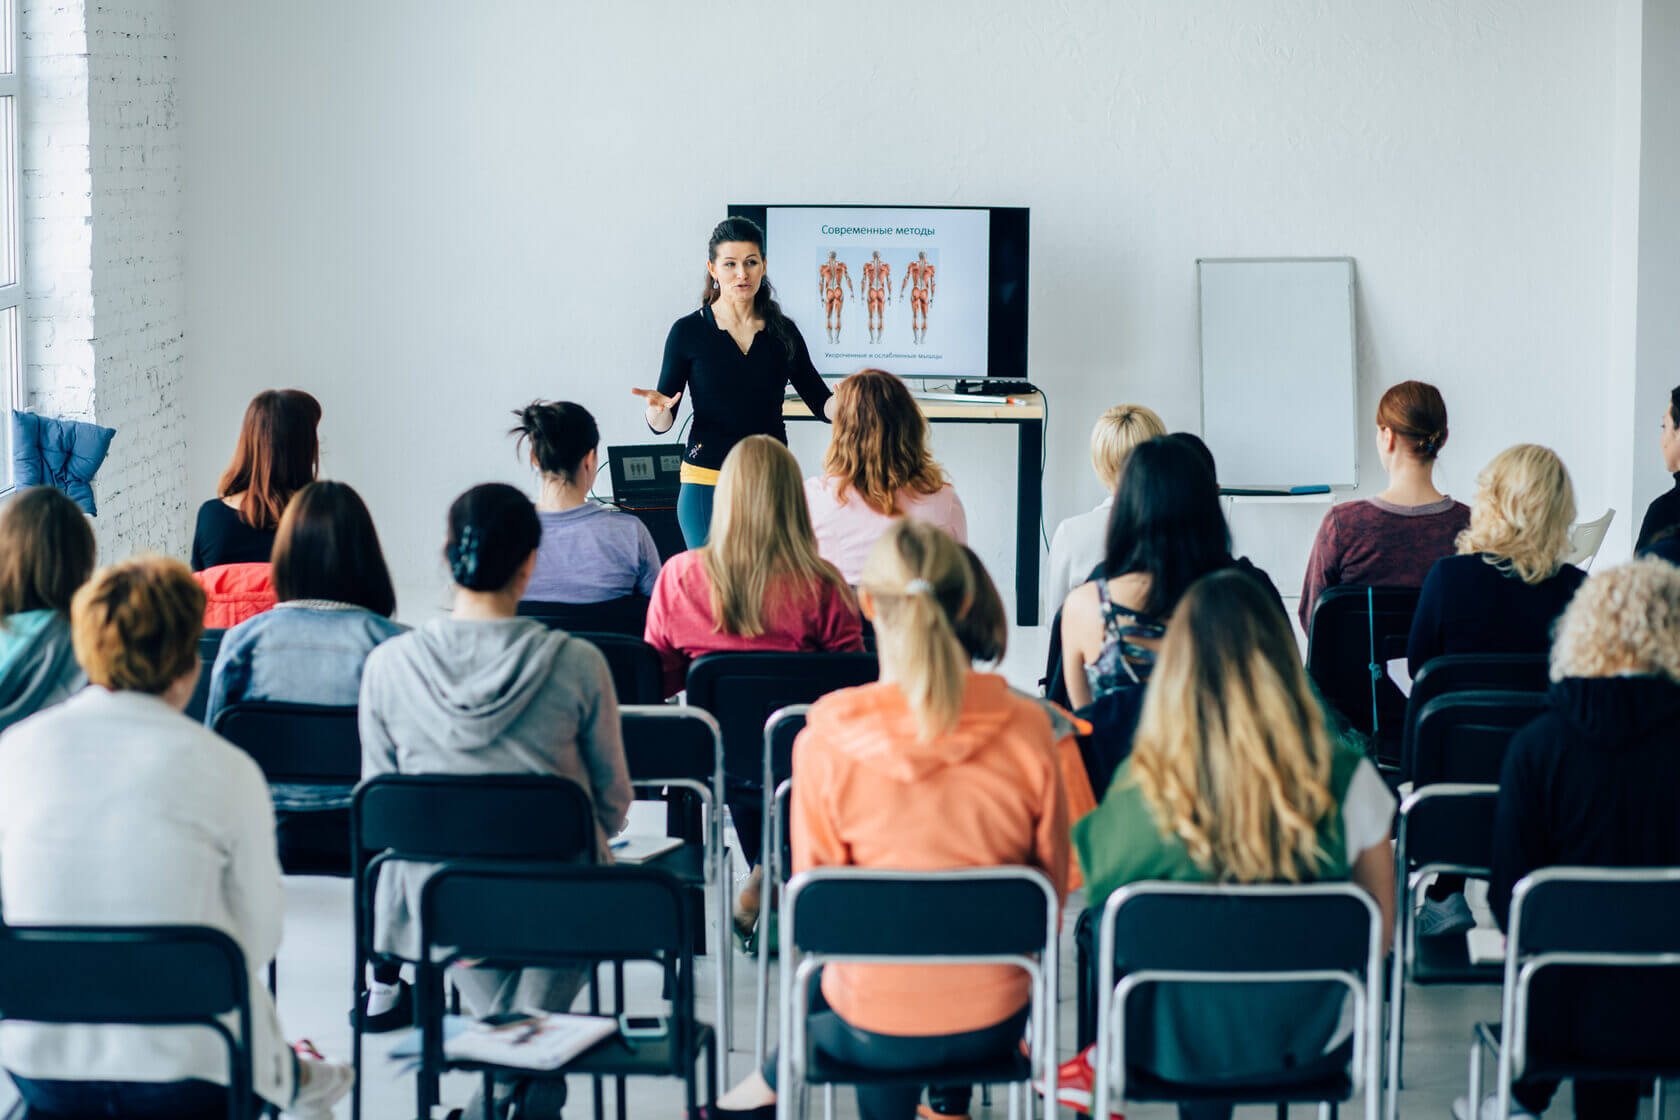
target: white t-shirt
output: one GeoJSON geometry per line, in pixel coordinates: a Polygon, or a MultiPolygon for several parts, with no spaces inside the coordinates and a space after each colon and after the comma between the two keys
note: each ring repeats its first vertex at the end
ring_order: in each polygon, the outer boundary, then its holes
{"type": "Polygon", "coordinates": [[[1359,763],[1346,791],[1342,805],[1342,813],[1346,844],[1346,858],[1350,868],[1364,851],[1388,840],[1398,802],[1368,758],[1359,763]]]}
{"type": "Polygon", "coordinates": [[[1110,496],[1088,512],[1065,519],[1056,527],[1050,545],[1041,615],[1047,625],[1052,620],[1072,590],[1086,581],[1091,571],[1104,558],[1106,530],[1113,500],[1110,496]]]}
{"type": "MultiPolygon", "coordinates": [[[[838,479],[829,476],[807,478],[804,485],[820,555],[835,566],[848,583],[857,584],[871,548],[887,530],[893,518],[871,509],[854,490],[848,490],[844,504],[835,498],[838,479]]],[[[933,494],[899,493],[897,504],[903,515],[945,529],[958,543],[967,544],[967,527],[964,509],[952,486],[947,484],[933,494]]]]}

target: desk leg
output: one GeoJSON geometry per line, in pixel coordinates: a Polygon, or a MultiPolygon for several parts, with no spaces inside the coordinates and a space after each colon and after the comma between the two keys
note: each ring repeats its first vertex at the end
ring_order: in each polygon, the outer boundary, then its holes
{"type": "Polygon", "coordinates": [[[1040,526],[1042,515],[1042,457],[1043,423],[1040,419],[1018,423],[1018,448],[1016,621],[1020,626],[1036,626],[1039,621],[1040,571],[1040,526]]]}

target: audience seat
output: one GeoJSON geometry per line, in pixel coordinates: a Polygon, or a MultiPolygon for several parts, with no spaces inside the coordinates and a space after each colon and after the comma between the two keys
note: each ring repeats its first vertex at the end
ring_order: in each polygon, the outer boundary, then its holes
{"type": "Polygon", "coordinates": [[[1497,784],[1508,744],[1516,733],[1547,709],[1545,693],[1524,691],[1466,690],[1435,696],[1417,711],[1408,770],[1403,774],[1418,790],[1432,784],[1449,782],[1497,784]]]}
{"type": "Polygon", "coordinates": [[[579,632],[620,634],[640,638],[644,633],[649,600],[646,596],[634,594],[600,602],[581,604],[532,600],[521,601],[516,608],[519,616],[535,618],[551,628],[579,632]]]}
{"type": "Polygon", "coordinates": [[[606,659],[613,679],[619,705],[655,705],[664,701],[662,670],[657,651],[638,636],[606,632],[573,631],[571,636],[587,641],[598,648],[606,659]]]}
{"type": "Polygon", "coordinates": [[[1549,687],[1548,654],[1459,654],[1436,657],[1425,664],[1414,679],[1407,701],[1402,737],[1401,780],[1409,780],[1412,769],[1417,717],[1423,707],[1439,696],[1472,690],[1488,690],[1545,693],[1549,687]]]}
{"type": "Polygon", "coordinates": [[[1386,662],[1404,657],[1420,592],[1411,588],[1337,586],[1324,592],[1315,605],[1309,630],[1307,669],[1320,693],[1342,719],[1370,741],[1370,752],[1376,762],[1392,772],[1400,764],[1402,731],[1405,719],[1406,698],[1386,673],[1386,662]]]}
{"type": "Polygon", "coordinates": [[[186,715],[196,722],[203,723],[206,715],[212,672],[226,628],[207,628],[202,631],[199,643],[200,675],[185,711],[186,715]]]}

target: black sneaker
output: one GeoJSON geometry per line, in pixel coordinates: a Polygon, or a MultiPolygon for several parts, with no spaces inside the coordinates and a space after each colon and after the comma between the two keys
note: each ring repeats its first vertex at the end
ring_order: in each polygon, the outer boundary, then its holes
{"type": "Polygon", "coordinates": [[[414,997],[412,985],[404,980],[398,980],[399,991],[396,1002],[387,1010],[376,1015],[364,1015],[363,1032],[370,1034],[387,1033],[409,1027],[414,1024],[414,997]]]}

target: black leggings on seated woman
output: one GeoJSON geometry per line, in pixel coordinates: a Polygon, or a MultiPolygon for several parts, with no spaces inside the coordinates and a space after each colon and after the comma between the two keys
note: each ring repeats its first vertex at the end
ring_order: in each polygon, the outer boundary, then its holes
{"type": "MultiPolygon", "coordinates": [[[[850,1025],[827,1005],[816,976],[812,978],[807,1029],[812,1047],[835,1061],[885,1072],[998,1060],[1012,1053],[1022,1041],[1030,1010],[1026,1007],[1001,1022],[976,1030],[946,1035],[906,1036],[879,1034],[850,1025]]],[[[921,1095],[920,1087],[858,1086],[857,1095],[861,1120],[914,1120],[921,1095]]],[[[958,1116],[967,1112],[969,1090],[967,1086],[929,1089],[937,1112],[958,1116]]],[[[778,1055],[772,1051],[760,1073],[772,1089],[776,1089],[778,1055]]]]}

